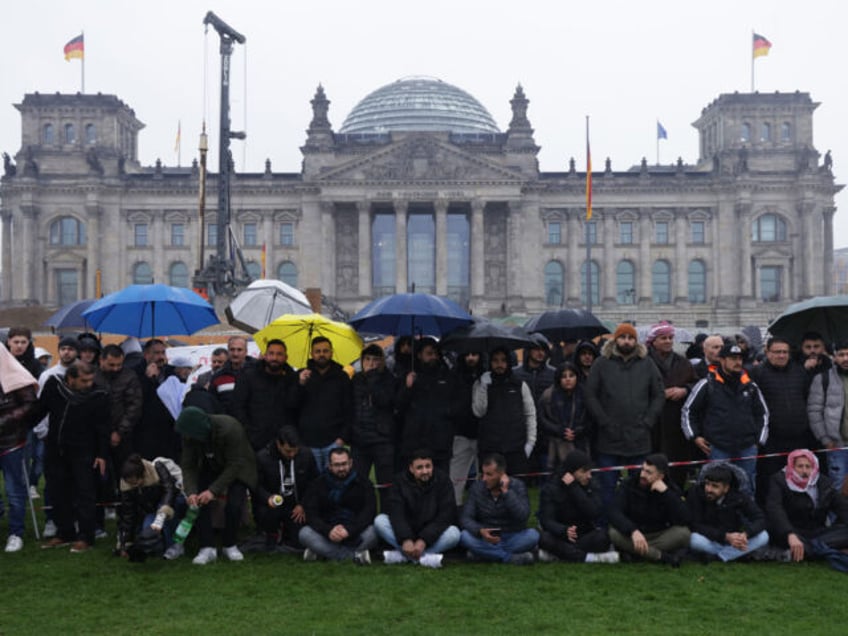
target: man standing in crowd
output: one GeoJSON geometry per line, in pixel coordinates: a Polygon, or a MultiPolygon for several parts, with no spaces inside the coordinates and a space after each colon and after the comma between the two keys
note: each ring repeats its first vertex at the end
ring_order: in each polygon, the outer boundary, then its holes
{"type": "Polygon", "coordinates": [[[433,453],[433,464],[437,468],[448,472],[453,440],[453,422],[459,403],[456,394],[459,388],[450,372],[441,361],[439,347],[433,338],[423,338],[415,342],[416,367],[414,371],[409,372],[401,382],[396,407],[403,424],[400,433],[400,461],[403,466],[408,465],[413,451],[419,448],[430,448],[433,453]]]}
{"type": "Polygon", "coordinates": [[[639,473],[634,472],[622,485],[616,494],[614,503],[609,512],[610,527],[609,531],[610,539],[619,551],[653,561],[668,563],[674,567],[679,566],[682,553],[688,548],[690,542],[689,513],[681,492],[674,482],[667,481],[668,459],[661,453],[646,456],[639,473]]]}
{"type": "Polygon", "coordinates": [[[300,543],[305,546],[304,561],[315,561],[318,556],[328,559],[341,561],[351,559],[362,566],[371,563],[369,550],[377,545],[378,539],[372,523],[377,509],[373,486],[367,476],[361,475],[354,471],[349,451],[342,447],[330,448],[327,469],[309,486],[304,503],[307,524],[299,531],[300,543]]]}
{"type": "Polygon", "coordinates": [[[537,530],[525,527],[531,510],[525,484],[519,479],[506,474],[506,460],[502,455],[495,453],[483,458],[481,462],[482,478],[471,486],[461,516],[461,545],[468,550],[469,558],[523,565],[533,564],[534,560],[532,550],[538,545],[539,535],[537,530]]]}
{"type": "Polygon", "coordinates": [[[541,529],[539,543],[539,560],[552,561],[559,559],[570,562],[587,562],[616,563],[620,560],[617,552],[608,550],[610,543],[608,533],[598,525],[601,514],[601,500],[591,476],[591,459],[585,452],[576,449],[571,451],[549,481],[542,488],[538,515],[541,529]]]}
{"type": "Polygon", "coordinates": [[[141,419],[133,430],[132,448],[144,458],[149,460],[162,456],[178,460],[180,446],[179,437],[174,431],[174,418],[157,393],[159,387],[173,372],[173,367],[167,364],[166,347],[163,341],[153,337],[143,345],[141,363],[136,370],[142,389],[143,402],[141,419]]]}
{"type": "Polygon", "coordinates": [[[789,454],[784,470],[772,476],[766,509],[772,541],[781,548],[788,548],[788,558],[796,563],[814,555],[812,541],[817,540],[829,548],[840,550],[848,549],[848,502],[827,476],[819,474],[819,462],[814,454],[806,449],[798,449],[789,454]],[[828,520],[832,515],[833,523],[828,520]]]}
{"type": "Polygon", "coordinates": [[[490,371],[483,373],[474,385],[472,395],[473,413],[479,418],[478,441],[478,454],[480,458],[497,452],[506,458],[506,468],[510,473],[523,475],[529,472],[529,458],[535,445],[537,429],[535,404],[531,390],[526,383],[516,377],[508,362],[508,351],[503,348],[497,348],[490,353],[490,371]]]}
{"type": "Polygon", "coordinates": [[[704,339],[702,346],[704,357],[693,366],[698,379],[703,379],[707,377],[710,367],[714,367],[719,365],[719,355],[724,344],[724,338],[718,334],[713,334],[704,339]]]}
{"type": "Polygon", "coordinates": [[[461,533],[455,524],[456,510],[452,485],[448,476],[440,470],[434,469],[431,454],[428,450],[420,449],[415,452],[407,469],[394,478],[390,492],[387,511],[377,516],[374,523],[378,536],[395,549],[384,552],[384,561],[389,564],[412,562],[428,567],[436,568],[441,567],[443,554],[458,545],[461,533]]]}
{"type": "MultiPolygon", "coordinates": [[[[661,377],[655,365],[647,356],[647,349],[638,342],[635,328],[630,323],[622,323],[617,328],[612,339],[603,346],[602,353],[592,367],[585,389],[586,406],[596,428],[597,461],[600,467],[640,464],[652,448],[651,434],[666,401],[661,377]]],[[[618,475],[614,470],[601,473],[602,501],[606,507],[612,499],[618,475]]]]}
{"type": "Polygon", "coordinates": [[[72,542],[71,552],[85,552],[93,545],[95,538],[96,514],[96,479],[105,476],[109,445],[110,413],[109,397],[105,391],[94,388],[94,367],[78,360],[67,368],[64,377],[54,375],[46,383],[39,398],[39,415],[48,415],[49,423],[45,446],[45,473],[53,510],[53,518],[57,526],[57,534],[42,547],[59,547],[72,542]]]}
{"type": "MultiPolygon", "coordinates": [[[[762,450],[763,454],[786,453],[795,449],[815,447],[815,439],[810,428],[807,412],[807,398],[810,377],[801,364],[791,359],[789,342],[781,337],[770,337],[766,344],[766,361],[752,369],[751,376],[761,391],[769,412],[769,430],[768,439],[762,450]]],[[[764,506],[771,476],[782,468],[785,462],[784,457],[764,457],[757,460],[757,479],[756,490],[758,503],[764,506]]]]}
{"type": "Polygon", "coordinates": [[[354,411],[352,387],[350,378],[341,365],[333,359],[333,350],[331,341],[327,337],[320,336],[313,339],[311,345],[311,356],[306,368],[299,371],[298,380],[292,384],[290,405],[298,411],[298,429],[303,443],[312,450],[319,471],[323,471],[327,465],[330,449],[343,446],[349,438],[350,427],[348,419],[354,411]]]}
{"type": "Polygon", "coordinates": [[[708,377],[698,382],[683,407],[681,421],[682,430],[687,439],[692,440],[705,455],[714,460],[734,459],[736,464],[746,471],[752,488],[756,488],[756,462],[757,446],[765,444],[769,434],[769,411],[761,392],[743,368],[743,354],[741,348],[734,343],[726,343],[721,351],[719,367],[712,370],[708,377]]]}
{"type": "Polygon", "coordinates": [[[813,331],[803,333],[799,353],[799,361],[808,373],[812,376],[819,374],[831,368],[831,362],[824,339],[820,333],[813,331]]]}
{"type": "Polygon", "coordinates": [[[841,489],[848,473],[848,450],[835,450],[845,447],[848,442],[848,370],[848,341],[836,343],[834,350],[834,359],[830,369],[815,375],[810,390],[807,406],[810,427],[815,437],[824,448],[833,449],[827,453],[827,460],[829,477],[837,489],[841,489]]]}
{"type": "Polygon", "coordinates": [[[303,503],[307,489],[318,476],[313,454],[306,448],[301,446],[298,434],[293,426],[288,425],[280,428],[275,440],[257,453],[258,482],[255,494],[257,500],[254,509],[257,526],[266,534],[266,546],[271,547],[282,544],[297,548],[299,532],[306,522],[306,515],[303,503]]]}
{"type": "Polygon", "coordinates": [[[194,386],[205,390],[209,390],[211,378],[218,371],[223,368],[229,358],[228,352],[225,347],[218,347],[213,350],[209,359],[210,370],[203,373],[197,376],[194,386]]]}
{"type": "Polygon", "coordinates": [[[201,506],[196,522],[200,548],[192,563],[203,566],[217,559],[211,516],[208,504],[219,498],[227,499],[224,507],[223,554],[229,561],[243,561],[243,556],[236,544],[237,534],[247,490],[255,489],[257,478],[256,459],[244,429],[238,421],[227,415],[210,415],[196,407],[185,407],[174,425],[177,432],[183,436],[182,457],[180,463],[183,473],[185,494],[188,506],[201,506]]]}
{"type": "Polygon", "coordinates": [[[462,506],[466,483],[472,467],[477,465],[478,453],[479,420],[472,410],[472,390],[475,383],[486,369],[480,353],[470,352],[459,356],[453,372],[453,380],[456,386],[455,396],[457,400],[454,419],[454,438],[450,464],[450,478],[453,484],[456,504],[458,508],[462,506]]]}
{"type": "Polygon", "coordinates": [[[693,550],[725,562],[737,559],[767,545],[769,538],[764,514],[751,497],[740,490],[737,475],[729,464],[709,464],[703,471],[700,482],[692,487],[686,495],[691,517],[691,529],[690,546],[693,550]]]}
{"type": "Polygon", "coordinates": [[[213,373],[210,379],[208,389],[216,398],[226,413],[231,414],[231,399],[238,378],[246,369],[251,367],[256,361],[247,354],[247,339],[242,336],[231,336],[228,340],[227,350],[228,354],[228,359],[218,370],[213,373]]]}
{"type": "MultiPolygon", "coordinates": [[[[554,367],[549,364],[550,344],[546,337],[540,333],[530,334],[532,344],[524,349],[522,362],[512,369],[512,374],[515,379],[524,382],[530,390],[534,403],[535,410],[538,413],[542,395],[554,383],[554,367]]],[[[547,468],[547,444],[544,436],[540,434],[540,427],[537,417],[537,429],[533,437],[535,445],[532,451],[532,458],[528,458],[528,468],[543,470],[547,468]]],[[[514,469],[510,467],[509,471],[516,473],[514,469]]]]}
{"type": "Polygon", "coordinates": [[[98,368],[95,373],[95,386],[109,393],[111,410],[110,427],[110,444],[112,464],[116,478],[118,477],[125,460],[132,452],[131,444],[133,431],[140,419],[143,407],[142,398],[142,388],[136,373],[124,366],[125,354],[119,346],[112,344],[104,346],[98,368]]]}
{"type": "MultiPolygon", "coordinates": [[[[351,445],[354,467],[359,474],[369,475],[373,466],[377,483],[385,485],[390,482],[394,472],[395,461],[394,442],[394,407],[397,391],[397,382],[394,376],[386,369],[384,353],[380,345],[372,344],[364,348],[361,354],[361,370],[355,374],[352,380],[352,388],[354,404],[351,445]]],[[[387,511],[388,492],[385,487],[380,490],[381,511],[387,511]]]]}
{"type": "Polygon", "coordinates": [[[294,370],[287,362],[287,349],[283,340],[273,339],[267,343],[264,355],[258,362],[243,370],[235,381],[235,388],[231,393],[230,413],[242,424],[252,447],[256,453],[274,440],[281,426],[295,424],[295,418],[288,406],[288,394],[297,377],[294,370]]]}

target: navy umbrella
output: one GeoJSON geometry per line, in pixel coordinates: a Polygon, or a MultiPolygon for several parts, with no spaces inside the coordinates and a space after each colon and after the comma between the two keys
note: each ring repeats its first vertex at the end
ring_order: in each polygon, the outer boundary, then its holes
{"type": "Polygon", "coordinates": [[[119,291],[104,297],[92,305],[83,315],[93,330],[104,332],[132,336],[140,338],[169,335],[188,335],[219,322],[212,306],[204,299],[192,290],[159,284],[145,285],[131,285],[119,291]]]}
{"type": "Polygon", "coordinates": [[[553,311],[548,311],[532,318],[525,323],[524,328],[529,333],[540,332],[556,343],[573,340],[590,339],[602,334],[610,333],[608,328],[592,313],[584,309],[562,309],[553,311]]]}
{"type": "Polygon", "coordinates": [[[406,293],[387,296],[374,300],[362,309],[347,322],[361,333],[402,336],[428,335],[441,336],[457,328],[472,323],[472,317],[454,302],[449,299],[429,294],[417,293],[406,293]]]}
{"type": "Polygon", "coordinates": [[[83,299],[65,305],[59,309],[44,322],[44,326],[51,327],[54,332],[69,329],[91,329],[91,325],[82,315],[89,307],[97,301],[96,299],[83,299]]]}

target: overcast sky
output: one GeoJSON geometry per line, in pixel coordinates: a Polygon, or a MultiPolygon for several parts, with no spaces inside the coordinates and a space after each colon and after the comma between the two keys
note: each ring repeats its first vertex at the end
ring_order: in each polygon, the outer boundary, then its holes
{"type": "MultiPolygon", "coordinates": [[[[329,117],[336,131],[355,104],[376,88],[408,75],[429,75],[456,85],[477,97],[504,131],[510,120],[509,101],[518,82],[525,88],[542,171],[565,170],[572,155],[583,165],[585,115],[591,116],[591,143],[596,168],[609,155],[614,170],[623,170],[645,158],[656,162],[656,120],[661,121],[669,137],[660,143],[660,162],[697,161],[698,138],[691,124],[719,93],[750,90],[752,29],[774,43],[769,55],[756,60],[756,88],[762,92],[806,90],[821,105],[815,115],[814,144],[822,154],[831,148],[838,183],[848,176],[848,136],[843,118],[848,114],[848,85],[841,67],[845,54],[844,3],[836,0],[765,0],[689,2],[659,0],[588,2],[541,0],[429,0],[425,2],[370,0],[277,1],[115,0],[77,0],[70,2],[31,0],[4,9],[4,53],[0,58],[0,150],[14,154],[20,147],[20,116],[13,107],[28,91],[73,93],[80,90],[80,60],[64,61],[63,44],[85,30],[85,92],[114,94],[127,103],[146,126],[139,138],[140,161],[149,166],[159,157],[165,165],[176,165],[175,141],[178,122],[182,123],[182,165],[191,164],[204,115],[209,123],[211,166],[216,165],[220,59],[216,32],[204,36],[203,17],[210,9],[248,38],[245,46],[236,45],[232,61],[232,129],[246,129],[248,141],[232,143],[237,170],[260,171],[269,157],[275,172],[300,170],[300,151],[311,116],[310,100],[320,82],[331,102],[329,117]]],[[[834,235],[837,248],[848,244],[848,192],[838,195],[834,235]]]]}

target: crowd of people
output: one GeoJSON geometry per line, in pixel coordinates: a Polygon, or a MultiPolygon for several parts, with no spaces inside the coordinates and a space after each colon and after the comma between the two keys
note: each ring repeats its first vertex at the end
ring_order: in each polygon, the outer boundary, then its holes
{"type": "Polygon", "coordinates": [[[211,354],[211,370],[190,380],[193,363],[180,355],[169,358],[165,342],[155,338],[134,346],[102,345],[92,333],[59,340],[57,364],[45,368],[27,328],[12,328],[0,353],[0,460],[8,509],[7,553],[22,550],[27,498],[37,498],[43,471],[44,548],[70,547],[71,552],[87,552],[106,532],[104,521],[113,506],[118,519],[114,554],[140,561],[152,555],[181,559],[189,532],[196,534],[198,566],[224,558],[241,562],[247,548],[302,554],[303,559],[351,560],[365,565],[382,545],[382,561],[440,567],[445,555],[518,564],[548,561],[613,563],[636,558],[676,565],[688,557],[704,560],[827,558],[836,568],[848,561],[848,448],[848,341],[828,348],[819,333],[808,333],[796,344],[774,335],[760,352],[743,336],[702,335],[683,355],[675,350],[675,326],[660,321],[641,343],[633,325],[624,322],[602,340],[552,343],[535,333],[520,358],[508,348],[449,356],[434,338],[398,338],[390,355],[375,343],[364,347],[356,371],[336,363],[330,339],[315,337],[304,369],[288,365],[286,342],[272,339],[258,359],[249,356],[246,337],[235,336],[211,354]],[[539,488],[538,518],[531,522],[530,486],[539,488]],[[245,524],[255,526],[257,536],[239,544],[245,524]]]}

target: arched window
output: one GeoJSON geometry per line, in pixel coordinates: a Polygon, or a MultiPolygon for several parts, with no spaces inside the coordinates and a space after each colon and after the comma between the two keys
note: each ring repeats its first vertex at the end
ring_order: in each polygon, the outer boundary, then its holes
{"type": "Polygon", "coordinates": [[[251,260],[246,262],[246,266],[247,272],[251,279],[252,280],[258,280],[261,276],[261,268],[260,264],[255,261],[251,260]]]}
{"type": "Polygon", "coordinates": [[[564,269],[561,263],[552,259],[545,265],[544,272],[544,279],[545,299],[547,306],[562,306],[564,297],[564,269]]]}
{"type": "Polygon", "coordinates": [[[652,269],[652,299],[654,304],[667,304],[671,303],[671,266],[669,262],[664,260],[658,260],[654,262],[652,269]]]}
{"type": "Polygon", "coordinates": [[[169,270],[169,284],[174,287],[189,287],[189,275],[188,268],[185,263],[179,261],[171,263],[169,270]]]}
{"type": "Polygon", "coordinates": [[[48,123],[43,126],[42,139],[42,143],[45,145],[51,145],[55,143],[54,128],[52,124],[48,123]]]}
{"type": "Polygon", "coordinates": [[[787,122],[781,123],[781,130],[780,134],[782,142],[787,142],[791,141],[791,125],[787,122]]]}
{"type": "Polygon", "coordinates": [[[85,134],[86,144],[91,145],[96,144],[96,126],[92,123],[88,123],[85,127],[85,134]]]}
{"type": "MultiPolygon", "coordinates": [[[[591,279],[591,304],[595,306],[600,305],[600,268],[597,262],[592,261],[590,265],[591,279]]],[[[581,301],[584,305],[588,305],[586,289],[587,281],[586,261],[585,260],[581,267],[580,281],[581,283],[581,301]]]]}
{"type": "Polygon", "coordinates": [[[696,259],[689,262],[688,270],[688,299],[690,303],[697,304],[702,304],[706,302],[706,266],[703,261],[696,259]]]}
{"type": "Polygon", "coordinates": [[[49,229],[49,243],[53,246],[74,246],[85,245],[86,241],[85,225],[77,219],[71,216],[65,216],[57,219],[52,222],[49,229]]]}
{"type": "Polygon", "coordinates": [[[69,123],[64,125],[64,140],[66,144],[74,144],[76,140],[75,128],[73,124],[69,123]]]}
{"type": "Polygon", "coordinates": [[[142,261],[135,264],[133,268],[133,284],[153,284],[153,275],[151,267],[147,262],[142,261]]]}
{"type": "Polygon", "coordinates": [[[289,261],[284,261],[277,267],[277,279],[290,285],[296,288],[298,283],[298,274],[296,265],[289,261]]]}
{"type": "Polygon", "coordinates": [[[771,124],[767,122],[761,123],[761,141],[771,141],[771,124]]]}
{"type": "Polygon", "coordinates": [[[770,213],[759,216],[752,224],[752,241],[757,242],[779,242],[786,241],[786,224],[784,220],[776,214],[770,213]]]}
{"type": "Polygon", "coordinates": [[[616,281],[617,303],[629,305],[635,304],[636,295],[635,284],[635,267],[631,261],[623,260],[618,263],[616,270],[616,281]]]}
{"type": "Polygon", "coordinates": [[[740,136],[740,141],[745,142],[749,142],[751,138],[751,125],[748,123],[744,123],[741,125],[740,136]]]}

